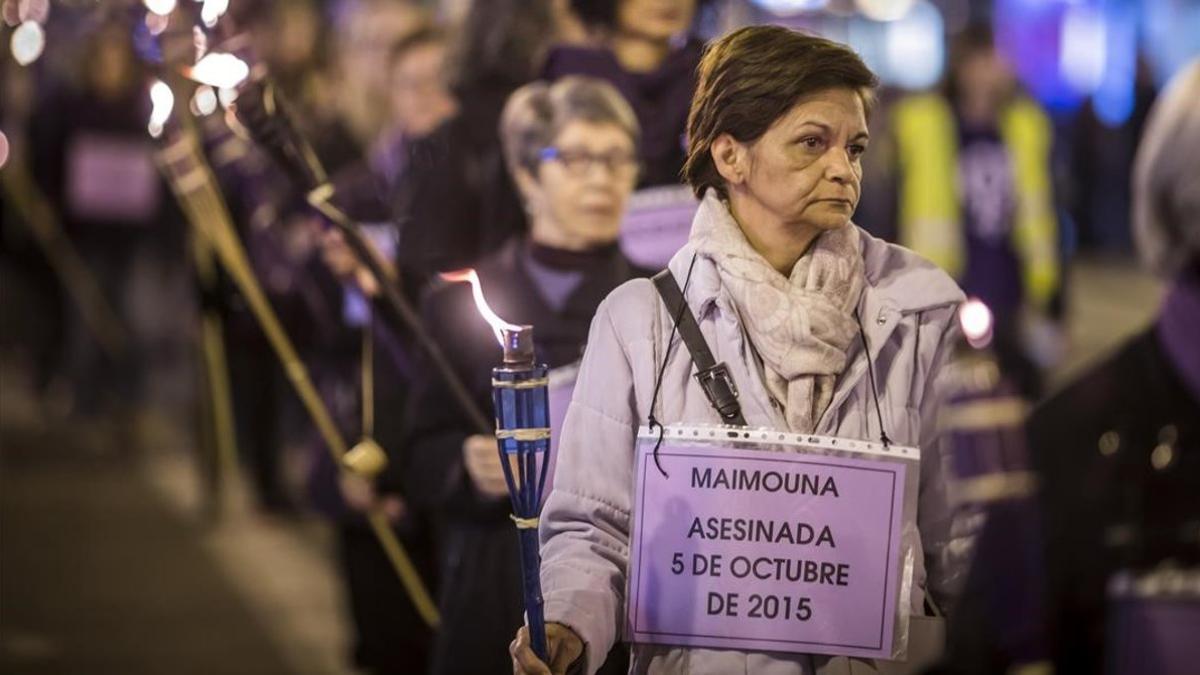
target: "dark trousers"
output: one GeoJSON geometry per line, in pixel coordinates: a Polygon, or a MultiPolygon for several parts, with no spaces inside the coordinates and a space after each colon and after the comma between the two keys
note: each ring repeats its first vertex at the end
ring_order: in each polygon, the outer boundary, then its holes
{"type": "MultiPolygon", "coordinates": [[[[339,525],[339,557],[354,629],[353,659],[356,666],[373,675],[422,675],[427,671],[429,651],[433,640],[433,633],[420,618],[391,565],[369,528],[361,523],[339,525]]],[[[422,558],[428,559],[429,544],[404,536],[403,542],[428,583],[428,565],[422,565],[422,558]]]]}

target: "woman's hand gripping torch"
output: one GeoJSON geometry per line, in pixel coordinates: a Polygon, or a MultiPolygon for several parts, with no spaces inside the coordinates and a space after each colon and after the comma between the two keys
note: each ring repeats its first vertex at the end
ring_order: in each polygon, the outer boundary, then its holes
{"type": "Polygon", "coordinates": [[[495,411],[497,447],[513,510],[511,517],[517,528],[520,550],[524,600],[532,647],[540,659],[547,663],[546,637],[540,581],[540,556],[537,525],[547,474],[551,433],[548,398],[548,366],[536,362],[533,343],[533,327],[509,324],[495,314],[486,303],[478,276],[473,269],[441,275],[446,281],[471,283],[475,304],[482,316],[490,325],[503,351],[502,363],[492,370],[493,399],[495,411]]]}

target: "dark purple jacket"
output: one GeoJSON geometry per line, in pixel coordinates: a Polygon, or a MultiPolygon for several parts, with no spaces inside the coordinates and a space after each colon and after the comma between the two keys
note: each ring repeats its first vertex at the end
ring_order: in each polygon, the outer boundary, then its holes
{"type": "Polygon", "coordinates": [[[639,187],[681,183],[680,175],[686,156],[685,134],[688,114],[696,82],[696,71],[701,57],[703,42],[691,38],[681,47],[671,52],[659,68],[649,73],[632,73],[623,69],[610,49],[570,46],[557,47],[549,53],[542,77],[552,81],[568,75],[583,75],[605,80],[615,86],[631,105],[641,126],[642,138],[639,152],[643,167],[639,187]]]}

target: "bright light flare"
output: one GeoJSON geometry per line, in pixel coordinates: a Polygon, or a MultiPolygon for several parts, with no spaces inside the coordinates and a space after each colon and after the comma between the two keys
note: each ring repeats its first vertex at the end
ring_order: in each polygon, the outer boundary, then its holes
{"type": "Polygon", "coordinates": [[[150,89],[150,96],[152,104],[152,109],[148,125],[148,131],[152,137],[156,138],[160,136],[166,123],[170,117],[174,104],[174,96],[169,86],[160,80],[156,80],[150,89]]]}
{"type": "Polygon", "coordinates": [[[187,72],[188,77],[197,82],[221,89],[231,89],[236,87],[244,81],[249,75],[249,67],[245,62],[232,54],[219,52],[210,52],[204,56],[192,67],[187,72]]]}
{"type": "Polygon", "coordinates": [[[449,282],[462,282],[471,283],[473,299],[480,314],[491,327],[497,340],[503,347],[505,343],[503,331],[518,331],[521,327],[507,322],[494,313],[487,303],[482,291],[481,283],[475,269],[467,269],[439,274],[442,279],[449,282]]]}
{"type": "Polygon", "coordinates": [[[969,344],[976,348],[982,348],[988,346],[991,342],[993,334],[994,321],[992,312],[985,303],[977,298],[971,298],[960,307],[959,314],[959,320],[960,326],[969,344]]]}
{"type": "Polygon", "coordinates": [[[811,11],[823,8],[828,4],[828,0],[753,0],[755,4],[778,16],[790,16],[804,12],[811,11]]]}
{"type": "Polygon", "coordinates": [[[7,162],[10,155],[10,146],[6,136],[1,129],[0,132],[0,170],[4,167],[7,162]]]}
{"type": "Polygon", "coordinates": [[[197,88],[191,103],[191,109],[193,113],[199,116],[206,116],[214,112],[218,106],[218,97],[216,91],[210,86],[205,85],[197,88]]]}
{"type": "Polygon", "coordinates": [[[884,22],[897,20],[907,15],[915,3],[915,0],[855,0],[855,5],[864,16],[872,20],[884,22]]]}
{"type": "Polygon", "coordinates": [[[905,16],[887,25],[885,43],[885,51],[892,80],[900,87],[912,90],[921,90],[935,85],[942,75],[944,64],[944,28],[942,15],[936,6],[925,0],[919,0],[905,16]]]}
{"type": "Polygon", "coordinates": [[[229,4],[229,0],[204,0],[201,10],[201,19],[205,25],[210,28],[214,27],[221,16],[228,10],[229,4]]]}
{"type": "Polygon", "coordinates": [[[163,16],[169,15],[175,9],[177,4],[176,0],[143,0],[143,3],[150,12],[163,16]]]}
{"type": "Polygon", "coordinates": [[[1059,53],[1059,68],[1065,80],[1080,94],[1089,95],[1094,93],[1103,83],[1107,58],[1108,29],[1105,17],[1099,9],[1081,6],[1068,8],[1063,19],[1059,53]]]}
{"type": "Polygon", "coordinates": [[[238,97],[238,91],[234,88],[222,88],[218,90],[218,100],[223,109],[227,109],[235,103],[238,97]]]}
{"type": "Polygon", "coordinates": [[[26,21],[13,31],[11,39],[11,51],[16,62],[22,66],[30,65],[40,57],[45,47],[45,34],[41,26],[36,21],[26,21]]]}

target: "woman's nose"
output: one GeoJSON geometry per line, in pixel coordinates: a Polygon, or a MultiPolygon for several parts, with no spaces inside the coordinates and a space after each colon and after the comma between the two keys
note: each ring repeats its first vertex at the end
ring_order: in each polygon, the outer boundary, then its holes
{"type": "Polygon", "coordinates": [[[845,148],[832,148],[827,154],[826,172],[826,177],[835,182],[842,184],[846,184],[852,181],[854,174],[851,161],[848,152],[845,148]]]}

